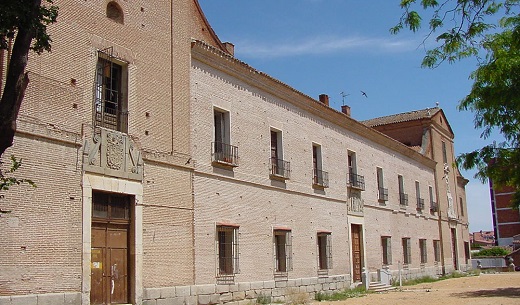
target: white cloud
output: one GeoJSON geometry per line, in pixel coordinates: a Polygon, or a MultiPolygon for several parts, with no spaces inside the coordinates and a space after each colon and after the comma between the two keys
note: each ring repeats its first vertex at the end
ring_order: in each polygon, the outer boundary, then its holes
{"type": "Polygon", "coordinates": [[[235,41],[237,48],[237,53],[240,57],[257,58],[268,58],[298,56],[303,55],[330,54],[349,51],[358,52],[399,52],[415,50],[419,44],[417,41],[397,39],[381,38],[351,37],[312,37],[298,41],[277,43],[273,42],[268,43],[244,41],[235,41]]]}

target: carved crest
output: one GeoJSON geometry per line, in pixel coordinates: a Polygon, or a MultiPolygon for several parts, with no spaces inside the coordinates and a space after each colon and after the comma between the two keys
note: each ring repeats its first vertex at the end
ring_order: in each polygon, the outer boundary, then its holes
{"type": "Polygon", "coordinates": [[[116,170],[120,170],[123,164],[124,150],[125,149],[124,145],[123,136],[121,133],[109,132],[107,135],[107,148],[106,152],[107,158],[107,166],[112,169],[116,170]]]}

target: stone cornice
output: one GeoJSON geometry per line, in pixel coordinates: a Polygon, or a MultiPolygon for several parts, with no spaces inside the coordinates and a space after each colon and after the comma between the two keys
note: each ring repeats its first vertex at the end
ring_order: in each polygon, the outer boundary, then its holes
{"type": "Polygon", "coordinates": [[[270,76],[253,68],[245,63],[219,50],[200,41],[192,41],[192,58],[232,76],[276,97],[301,109],[319,117],[324,120],[388,148],[395,151],[420,163],[433,169],[435,168],[436,162],[401,143],[359,122],[344,114],[329,107],[305,94],[270,76]]]}

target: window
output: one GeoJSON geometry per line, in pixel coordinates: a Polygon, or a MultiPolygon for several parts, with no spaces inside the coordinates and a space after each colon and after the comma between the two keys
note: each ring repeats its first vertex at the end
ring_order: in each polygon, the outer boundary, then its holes
{"type": "Polygon", "coordinates": [[[426,239],[419,239],[420,254],[421,260],[421,264],[426,264],[427,262],[427,248],[426,239]]]}
{"type": "Polygon", "coordinates": [[[365,190],[365,184],[364,177],[360,175],[357,174],[357,166],[356,153],[351,151],[348,151],[348,185],[353,188],[361,190],[365,190]]]}
{"type": "Polygon", "coordinates": [[[384,237],[381,237],[382,251],[382,261],[383,265],[390,265],[392,264],[392,260],[391,241],[391,237],[386,236],[382,236],[384,237]]]}
{"type": "Polygon", "coordinates": [[[441,258],[440,260],[440,242],[439,240],[434,240],[433,242],[434,252],[434,256],[435,262],[440,262],[441,258]]]}
{"type": "Polygon", "coordinates": [[[379,201],[387,201],[388,199],[388,189],[384,187],[384,182],[383,169],[378,167],[377,167],[376,171],[378,187],[378,197],[379,201]]]}
{"type": "Polygon", "coordinates": [[[404,191],[404,180],[402,175],[398,175],[398,179],[399,195],[399,201],[401,206],[407,206],[408,204],[408,193],[407,195],[404,191]]]}
{"type": "Polygon", "coordinates": [[[435,201],[433,191],[433,187],[431,186],[429,186],[429,190],[430,206],[430,210],[432,213],[432,214],[437,211],[437,203],[435,201]]]}
{"type": "Polygon", "coordinates": [[[470,263],[470,246],[469,242],[464,242],[465,256],[466,264],[470,263]]]}
{"type": "Polygon", "coordinates": [[[277,273],[285,273],[292,270],[292,253],[291,234],[291,230],[285,230],[276,229],[274,232],[275,256],[275,269],[277,273]]]}
{"type": "Polygon", "coordinates": [[[213,154],[213,162],[226,165],[233,166],[238,166],[238,147],[230,145],[230,125],[229,112],[221,110],[214,109],[214,131],[213,154]]]}
{"type": "Polygon", "coordinates": [[[107,17],[118,23],[123,24],[124,22],[124,16],[123,12],[121,8],[115,1],[112,1],[107,4],[106,13],[107,17]]]}
{"type": "Polygon", "coordinates": [[[234,226],[218,225],[217,228],[218,257],[218,276],[226,276],[233,275],[239,272],[238,264],[239,260],[238,243],[238,227],[234,226]]]}
{"type": "Polygon", "coordinates": [[[406,264],[411,264],[411,242],[410,238],[404,238],[402,239],[403,257],[403,263],[406,264]]]}
{"type": "Polygon", "coordinates": [[[328,173],[322,170],[322,163],[321,146],[316,144],[313,144],[312,148],[313,156],[313,185],[315,186],[324,187],[328,187],[328,173]]]}
{"type": "Polygon", "coordinates": [[[448,163],[447,152],[446,144],[443,140],[442,143],[442,149],[443,159],[443,163],[446,164],[448,163]]]}
{"type": "Polygon", "coordinates": [[[287,179],[289,178],[290,168],[290,162],[283,160],[282,134],[280,131],[272,130],[271,129],[270,147],[271,155],[270,159],[271,169],[271,177],[277,177],[287,179]]]}
{"type": "Polygon", "coordinates": [[[318,253],[319,267],[320,270],[331,269],[332,267],[332,247],[331,232],[320,232],[317,236],[318,253]]]}
{"type": "Polygon", "coordinates": [[[464,209],[463,198],[461,197],[459,197],[460,214],[462,216],[466,215],[464,213],[464,209]]]}
{"type": "Polygon", "coordinates": [[[94,108],[94,125],[100,127],[106,128],[123,132],[127,132],[128,126],[127,116],[128,116],[126,95],[127,71],[126,67],[122,66],[112,55],[112,48],[97,52],[99,54],[96,70],[94,108]]]}
{"type": "Polygon", "coordinates": [[[416,196],[417,200],[417,210],[423,210],[424,208],[424,200],[425,199],[421,198],[420,189],[420,185],[419,181],[415,181],[416,196]]]}

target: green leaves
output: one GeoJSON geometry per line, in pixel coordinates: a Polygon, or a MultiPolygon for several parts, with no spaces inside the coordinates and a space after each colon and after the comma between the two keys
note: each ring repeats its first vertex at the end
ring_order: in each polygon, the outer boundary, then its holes
{"type": "Polygon", "coordinates": [[[40,55],[44,51],[51,51],[51,37],[47,33],[47,26],[57,21],[58,13],[58,7],[53,5],[53,0],[2,0],[0,3],[0,48],[7,49],[7,41],[9,37],[13,37],[16,32],[22,28],[30,31],[34,41],[31,49],[40,55]]]}
{"type": "Polygon", "coordinates": [[[32,180],[28,179],[20,179],[13,176],[14,172],[20,168],[22,164],[22,160],[17,160],[15,156],[11,155],[10,159],[12,164],[8,170],[4,172],[0,170],[0,191],[7,191],[10,187],[15,185],[19,185],[23,183],[26,183],[36,188],[36,184],[32,180]]]}

